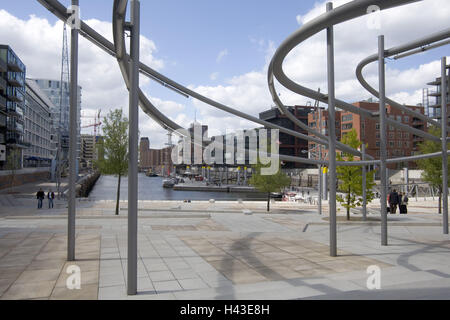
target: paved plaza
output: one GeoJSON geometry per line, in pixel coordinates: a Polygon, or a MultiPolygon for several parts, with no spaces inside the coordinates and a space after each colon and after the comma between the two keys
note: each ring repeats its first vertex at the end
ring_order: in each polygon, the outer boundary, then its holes
{"type": "Polygon", "coordinates": [[[411,200],[409,215],[389,215],[389,246],[380,246],[380,219],[376,202],[370,206],[368,221],[361,221],[357,210],[352,215],[352,221],[338,220],[338,257],[329,257],[327,212],[325,204],[323,215],[318,215],[316,205],[280,202],[272,205],[271,213],[265,213],[265,202],[201,202],[139,201],[138,270],[138,295],[126,296],[127,268],[127,202],[121,202],[120,216],[114,216],[114,201],[77,201],[77,213],[76,262],[66,262],[67,210],[64,200],[58,200],[55,209],[36,210],[33,198],[1,194],[3,204],[0,210],[0,299],[302,299],[450,299],[450,236],[442,234],[441,215],[436,213],[437,201],[411,200]],[[381,289],[367,289],[367,267],[377,265],[381,271],[381,289]],[[81,269],[81,289],[67,289],[68,268],[73,264],[81,269]]]}

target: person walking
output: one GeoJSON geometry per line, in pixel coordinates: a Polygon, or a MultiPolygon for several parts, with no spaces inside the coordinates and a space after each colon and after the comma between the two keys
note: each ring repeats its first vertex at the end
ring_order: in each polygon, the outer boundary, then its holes
{"type": "Polygon", "coordinates": [[[389,195],[389,202],[390,212],[391,214],[395,214],[396,212],[397,206],[399,202],[399,196],[395,188],[389,195]]]}
{"type": "Polygon", "coordinates": [[[40,188],[36,195],[36,196],[38,200],[38,209],[41,209],[42,207],[43,199],[45,198],[45,194],[43,190],[41,189],[43,188],[40,188]]]}
{"type": "Polygon", "coordinates": [[[400,213],[403,214],[407,214],[407,209],[408,199],[406,192],[403,197],[403,194],[400,194],[401,203],[400,206],[400,213]]]}
{"type": "Polygon", "coordinates": [[[50,189],[47,195],[48,201],[49,209],[52,208],[54,208],[54,200],[55,196],[51,189],[50,189]]]}

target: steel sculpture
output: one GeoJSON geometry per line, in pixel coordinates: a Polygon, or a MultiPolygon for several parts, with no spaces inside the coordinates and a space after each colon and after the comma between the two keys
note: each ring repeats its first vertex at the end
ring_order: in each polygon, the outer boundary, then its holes
{"type": "MultiPolygon", "coordinates": [[[[277,49],[268,68],[268,86],[273,100],[281,112],[297,125],[313,135],[306,135],[262,120],[208,98],[164,76],[141,62],[138,63],[139,72],[166,87],[188,98],[192,97],[221,110],[271,129],[277,129],[281,132],[329,147],[329,161],[310,159],[293,156],[279,155],[280,160],[318,165],[328,165],[333,176],[336,166],[354,166],[381,165],[382,181],[385,186],[387,164],[443,156],[450,153],[447,149],[447,133],[450,128],[445,120],[439,122],[406,107],[385,96],[384,67],[384,58],[392,56],[396,59],[444,45],[449,44],[450,29],[446,29],[424,38],[389,49],[384,49],[384,38],[381,34],[378,40],[379,52],[361,61],[356,68],[356,76],[362,86],[380,100],[380,112],[376,113],[360,108],[334,97],[334,65],[333,26],[367,14],[369,6],[375,6],[381,10],[416,2],[416,0],[360,0],[353,1],[333,9],[331,3],[327,3],[327,12],[305,24],[287,38],[277,49]],[[280,99],[274,85],[274,78],[287,89],[300,95],[328,104],[330,113],[337,107],[357,114],[364,118],[379,119],[382,133],[381,153],[386,154],[386,125],[392,126],[430,140],[442,142],[442,151],[435,153],[393,158],[382,156],[379,160],[373,159],[365,153],[342,144],[333,136],[334,130],[330,130],[331,135],[327,136],[309,127],[295,117],[286,107],[280,99]],[[322,30],[327,30],[327,39],[328,93],[321,93],[296,83],[287,77],[282,68],[283,62],[289,52],[301,43],[322,30]],[[442,137],[440,138],[397,121],[385,117],[385,103],[434,125],[442,127],[442,137]],[[379,62],[379,92],[371,87],[362,76],[362,70],[369,62],[379,62]],[[336,149],[358,155],[363,160],[348,162],[336,161],[334,154],[336,149]]],[[[139,0],[132,0],[132,22],[126,22],[125,17],[128,0],[114,0],[113,9],[113,29],[114,43],[110,42],[82,21],[76,33],[72,32],[73,42],[78,33],[117,59],[125,83],[130,92],[130,114],[137,113],[136,96],[143,111],[165,129],[182,135],[182,127],[168,118],[155,107],[138,87],[136,80],[137,55],[133,53],[140,44],[135,43],[130,56],[125,52],[125,29],[132,30],[139,18],[139,0]]],[[[136,214],[129,226],[128,285],[128,294],[136,294],[137,224],[137,198],[129,196],[129,200],[135,203],[132,214],[136,214]]],[[[330,180],[330,255],[337,256],[336,225],[336,197],[335,178],[330,180]]],[[[64,6],[58,0],[37,0],[61,20],[67,21],[69,14],[64,6]]],[[[74,222],[74,194],[70,191],[69,212],[69,243],[74,251],[75,228],[74,222]]],[[[381,211],[382,221],[382,246],[387,244],[387,222],[385,209],[386,205],[386,189],[382,188],[381,211]]],[[[441,113],[442,119],[447,119],[446,100],[446,60],[442,58],[442,104],[441,113]]],[[[448,182],[446,177],[443,181],[444,197],[444,212],[443,217],[444,233],[448,235],[448,182]]],[[[130,160],[130,180],[136,180],[137,156],[130,160]]],[[[135,148],[137,136],[130,133],[130,148],[135,148]]],[[[447,177],[447,162],[444,156],[443,167],[444,176],[447,177]]],[[[76,76],[71,79],[71,89],[76,90],[76,76]]],[[[76,54],[72,51],[73,63],[72,68],[76,69],[76,54]]],[[[130,189],[137,190],[137,184],[133,183],[130,189]]],[[[133,123],[137,121],[137,117],[133,117],[133,123]]],[[[69,249],[68,260],[72,256],[69,249]]],[[[79,1],[73,1],[77,6],[79,1]]],[[[71,148],[74,143],[71,139],[71,148]]]]}

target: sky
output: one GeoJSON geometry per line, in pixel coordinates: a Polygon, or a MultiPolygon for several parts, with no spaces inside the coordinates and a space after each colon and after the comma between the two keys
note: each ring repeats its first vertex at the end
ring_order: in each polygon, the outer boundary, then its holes
{"type": "MultiPolygon", "coordinates": [[[[325,12],[325,1],[306,1],[233,0],[159,1],[141,0],[141,61],[170,78],[212,99],[255,116],[273,106],[267,84],[267,67],[277,47],[288,37],[305,23],[325,12]]],[[[368,28],[368,15],[335,26],[336,97],[350,103],[372,97],[356,80],[355,69],[360,60],[377,52],[377,36],[384,33],[386,49],[449,28],[450,4],[449,0],[427,0],[383,11],[380,15],[380,29],[368,28]]],[[[27,67],[27,77],[60,79],[63,24],[35,0],[0,0],[0,43],[10,45],[27,67]]],[[[79,83],[82,87],[82,126],[93,123],[93,116],[100,108],[103,117],[112,109],[122,108],[128,115],[128,94],[116,60],[80,36],[79,83]]],[[[258,125],[231,115],[195,100],[181,96],[142,76],[140,80],[141,88],[153,104],[174,121],[185,127],[195,120],[209,126],[209,135],[224,134],[228,130],[251,128],[258,125]]],[[[430,87],[425,85],[440,75],[440,57],[450,55],[450,45],[398,60],[386,59],[386,94],[397,102],[415,105],[422,102],[422,88],[430,87]]],[[[326,68],[326,44],[325,33],[321,32],[293,49],[284,62],[283,69],[291,79],[309,88],[327,91],[326,68]]],[[[112,0],[80,0],[81,18],[105,37],[112,41],[112,0]]],[[[139,127],[141,137],[149,137],[152,148],[161,148],[167,141],[167,132],[141,111],[139,127]]],[[[276,86],[284,105],[315,104],[309,98],[291,93],[276,82],[276,86]]],[[[366,67],[364,76],[377,89],[377,63],[366,67]]],[[[337,0],[332,2],[336,8],[349,0],[337,0]]],[[[94,133],[91,127],[83,129],[83,133],[94,133]]],[[[71,1],[60,0],[66,7],[71,1]]]]}

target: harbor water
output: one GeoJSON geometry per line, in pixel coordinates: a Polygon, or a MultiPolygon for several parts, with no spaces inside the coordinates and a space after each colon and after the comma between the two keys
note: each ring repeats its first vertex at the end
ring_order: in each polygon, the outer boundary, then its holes
{"type": "MultiPolygon", "coordinates": [[[[219,200],[261,200],[263,201],[267,199],[265,194],[257,192],[238,192],[190,191],[174,190],[171,188],[162,188],[162,177],[148,177],[143,173],[138,173],[138,200],[208,200],[212,199],[219,200]]],[[[94,200],[115,200],[117,191],[118,176],[101,175],[88,197],[94,200]]],[[[120,200],[126,200],[128,196],[128,182],[127,177],[122,177],[121,181],[120,200]]]]}

